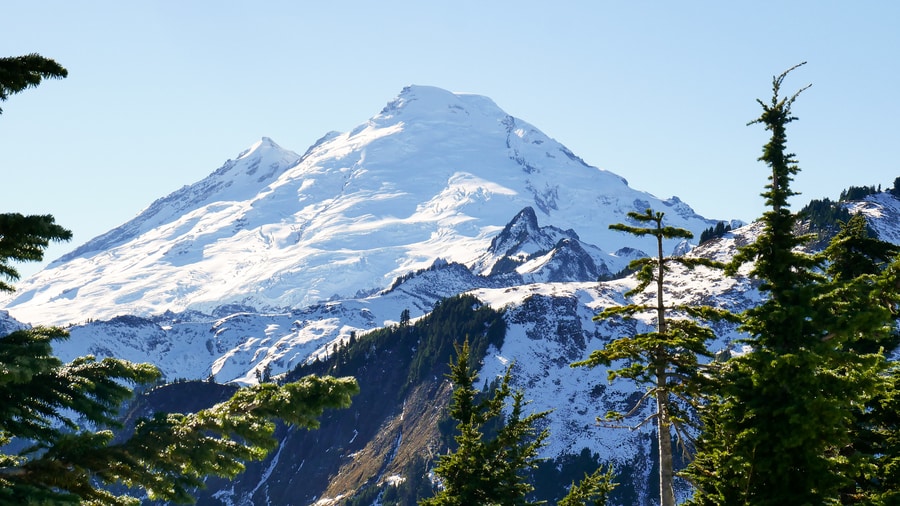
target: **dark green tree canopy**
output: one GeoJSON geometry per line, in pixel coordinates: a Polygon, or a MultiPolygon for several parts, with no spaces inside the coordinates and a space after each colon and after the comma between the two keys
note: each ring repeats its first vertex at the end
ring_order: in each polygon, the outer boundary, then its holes
{"type": "Polygon", "coordinates": [[[809,237],[795,234],[798,216],[788,210],[792,176],[799,172],[794,155],[786,149],[786,125],[795,120],[790,108],[804,88],[786,99],[780,95],[781,85],[793,68],[773,78],[773,97],[770,103],[758,101],[764,112],[750,124],[762,124],[772,134],[760,158],[771,171],[764,195],[769,210],[762,216],[763,230],[755,242],[740,249],[728,271],[734,272],[741,263],[754,262],[751,275],[759,280],[763,302],[741,314],[741,329],[749,335],[747,351],[726,361],[715,378],[703,416],[704,429],[698,440],[699,452],[685,474],[698,488],[691,504],[714,505],[752,504],[765,505],[805,505],[840,504],[846,490],[855,488],[854,476],[876,476],[879,463],[859,450],[858,430],[862,406],[869,406],[888,385],[884,355],[855,349],[863,337],[877,340],[894,329],[897,300],[897,261],[882,269],[890,248],[868,242],[862,218],[851,219],[822,256],[801,251],[809,237]]]}
{"type": "Polygon", "coordinates": [[[878,193],[881,190],[876,188],[873,184],[869,186],[852,186],[842,191],[839,197],[839,201],[850,201],[861,200],[866,196],[878,193]]]}
{"type": "Polygon", "coordinates": [[[702,232],[698,242],[702,244],[710,240],[723,237],[727,233],[732,230],[731,224],[727,225],[723,222],[719,221],[715,227],[710,227],[702,232]]]}
{"type": "Polygon", "coordinates": [[[53,60],[35,53],[14,57],[6,57],[0,58],[0,102],[7,100],[9,96],[39,85],[43,79],[54,78],[65,78],[69,74],[66,69],[53,60]]]}
{"type": "Polygon", "coordinates": [[[895,197],[896,197],[900,198],[900,177],[896,177],[894,181],[892,186],[889,191],[889,193],[895,197]]]}
{"type": "Polygon", "coordinates": [[[0,336],[0,413],[0,446],[15,440],[22,449],[14,453],[0,452],[0,505],[53,504],[84,504],[129,505],[140,503],[135,497],[110,493],[104,486],[120,484],[145,491],[152,498],[178,503],[193,503],[192,490],[202,486],[207,475],[234,477],[243,470],[245,461],[262,459],[278,443],[272,438],[277,420],[309,429],[318,427],[317,417],[326,409],[347,407],[359,388],[353,378],[308,377],[283,385],[268,383],[241,389],[228,401],[193,414],[160,413],[138,422],[132,433],[114,438],[114,431],[122,428],[117,419],[123,403],[132,397],[132,386],[151,383],[160,377],[155,366],[108,358],[98,361],[89,355],[65,364],[52,355],[52,342],[69,337],[62,329],[40,327],[0,336]]]}
{"type": "Polygon", "coordinates": [[[523,392],[511,392],[509,369],[494,392],[481,399],[475,384],[477,376],[470,364],[471,358],[468,339],[461,347],[457,347],[457,361],[451,364],[448,376],[454,387],[449,415],[457,422],[456,451],[440,457],[434,472],[441,478],[441,488],[435,496],[420,502],[423,506],[514,505],[522,506],[535,504],[525,499],[533,489],[525,474],[536,466],[539,451],[548,435],[548,431],[536,429],[536,425],[550,413],[544,412],[523,416],[525,404],[523,392]],[[508,416],[503,411],[509,399],[512,399],[512,409],[508,416]],[[494,434],[489,434],[490,426],[498,426],[494,434]]]}
{"type": "MultiPolygon", "coordinates": [[[[18,213],[0,214],[0,291],[12,291],[13,287],[2,279],[13,282],[19,279],[19,273],[9,262],[41,261],[45,250],[50,241],[69,241],[72,235],[70,231],[56,224],[54,218],[49,215],[24,216],[18,213]]],[[[35,54],[29,54],[24,56],[0,58],[0,102],[7,100],[8,96],[39,85],[44,78],[65,78],[68,74],[67,70],[51,59],[35,54]]]]}
{"type": "Polygon", "coordinates": [[[25,216],[17,213],[0,214],[0,291],[14,291],[13,286],[3,281],[2,277],[11,282],[19,280],[19,272],[11,265],[10,261],[22,262],[35,261],[42,261],[45,250],[51,241],[57,242],[71,240],[72,232],[55,223],[54,217],[50,215],[37,215],[25,216]]]}
{"type": "Polygon", "coordinates": [[[832,240],[823,253],[827,263],[826,272],[835,280],[846,281],[857,278],[863,275],[871,275],[878,274],[894,260],[900,252],[900,247],[871,236],[865,217],[860,214],[856,214],[840,225],[840,231],[832,240]]]}

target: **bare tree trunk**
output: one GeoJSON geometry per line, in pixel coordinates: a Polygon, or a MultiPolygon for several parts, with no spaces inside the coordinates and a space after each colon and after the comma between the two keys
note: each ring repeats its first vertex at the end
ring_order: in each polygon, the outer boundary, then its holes
{"type": "MultiPolygon", "coordinates": [[[[675,506],[673,483],[673,464],[668,402],[669,393],[667,384],[666,359],[666,350],[660,345],[656,352],[657,400],[657,416],[659,459],[660,496],[660,506],[675,506]]],[[[666,318],[666,312],[663,298],[664,272],[663,237],[657,236],[658,246],[657,301],[657,330],[661,337],[665,338],[668,330],[666,318]]]]}
{"type": "Polygon", "coordinates": [[[658,431],[659,463],[660,495],[660,506],[675,506],[675,501],[673,485],[674,478],[672,449],[670,425],[664,392],[657,392],[658,411],[658,431]]]}

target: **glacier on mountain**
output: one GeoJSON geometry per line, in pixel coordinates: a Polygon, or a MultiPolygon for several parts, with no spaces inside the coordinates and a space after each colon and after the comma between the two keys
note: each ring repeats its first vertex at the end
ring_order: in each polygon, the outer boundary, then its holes
{"type": "Polygon", "coordinates": [[[584,264],[584,272],[618,272],[628,261],[604,252],[627,246],[639,247],[637,242],[607,229],[608,224],[624,221],[629,210],[643,211],[648,207],[667,212],[669,224],[699,232],[717,222],[700,217],[677,198],[663,200],[629,187],[623,177],[589,165],[527,122],[508,115],[486,97],[453,93],[434,87],[410,86],[377,115],[348,133],[326,135],[300,156],[264,138],[202,180],[155,201],[131,221],[92,240],[21,283],[5,307],[20,321],[63,324],[127,314],[142,317],[189,310],[211,313],[218,305],[237,304],[263,311],[276,311],[384,289],[400,276],[431,266],[437,258],[472,266],[485,261],[484,253],[512,216],[530,207],[545,225],[560,230],[578,230],[578,243],[569,242],[572,256],[587,251],[594,265],[584,264]]]}

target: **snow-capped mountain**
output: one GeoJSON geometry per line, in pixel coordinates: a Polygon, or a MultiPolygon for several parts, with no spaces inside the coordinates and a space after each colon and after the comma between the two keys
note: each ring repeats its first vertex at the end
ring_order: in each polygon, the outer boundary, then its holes
{"type": "Polygon", "coordinates": [[[188,310],[211,313],[219,306],[236,304],[258,310],[278,310],[373,293],[388,287],[398,278],[442,261],[469,266],[476,275],[513,271],[527,281],[572,279],[573,275],[596,276],[620,271],[630,258],[613,253],[624,247],[640,250],[641,242],[606,227],[625,220],[626,212],[651,208],[666,212],[668,224],[699,232],[717,222],[700,217],[676,197],[664,200],[629,187],[621,176],[590,166],[562,145],[526,122],[508,115],[486,97],[452,93],[434,87],[412,86],[405,89],[379,113],[350,132],[327,134],[300,156],[264,138],[204,179],[154,202],[130,222],[93,239],[20,284],[5,308],[20,321],[61,324],[126,315],[145,317],[188,310]],[[526,221],[547,227],[537,243],[490,247],[504,227],[524,209],[531,209],[526,221]],[[557,266],[577,258],[583,263],[571,272],[539,273],[540,267],[555,262],[557,266]]]}
{"type": "MultiPolygon", "coordinates": [[[[505,329],[502,345],[489,348],[480,363],[479,379],[487,383],[511,366],[513,387],[524,389],[531,411],[553,410],[547,421],[551,436],[541,456],[561,459],[587,449],[614,464],[622,495],[611,504],[653,504],[653,446],[650,427],[632,431],[597,427],[596,416],[627,407],[642,394],[628,381],[608,382],[606,368],[574,369],[568,366],[617,337],[652,329],[652,317],[594,322],[591,318],[605,307],[632,302],[624,294],[636,284],[633,278],[606,280],[654,246],[653,240],[609,231],[608,224],[626,222],[626,213],[651,208],[666,213],[666,224],[700,232],[718,222],[701,218],[675,196],[665,201],[629,187],[622,177],[591,166],[529,124],[506,114],[487,98],[416,86],[407,88],[381,112],[349,133],[328,133],[300,156],[264,138],[204,179],[156,201],[129,222],[86,243],[21,284],[0,313],[0,333],[23,327],[21,322],[70,324],[71,338],[53,347],[63,361],[88,354],[155,363],[168,379],[210,379],[220,383],[253,384],[266,374],[293,377],[300,367],[337,367],[335,345],[355,340],[367,346],[364,363],[350,374],[359,377],[362,390],[350,409],[326,414],[320,430],[310,432],[279,428],[280,449],[231,482],[209,480],[198,504],[337,504],[367,490],[413,478],[412,465],[425,458],[424,476],[441,450],[438,420],[449,399],[450,385],[436,369],[416,384],[407,381],[406,363],[424,342],[369,343],[363,340],[396,323],[407,309],[414,323],[432,318],[443,299],[465,293],[500,313],[505,329]]],[[[701,267],[689,271],[675,267],[666,275],[668,303],[711,304],[739,311],[758,303],[761,296],[749,279],[701,267]]],[[[900,244],[900,201],[885,192],[845,206],[866,216],[881,238],[900,244]]],[[[759,223],[736,229],[700,246],[669,241],[667,250],[724,261],[761,232],[759,223]]],[[[178,398],[214,402],[216,383],[176,383],[155,392],[170,410],[178,398]]],[[[727,352],[738,335],[734,327],[721,323],[714,348],[727,352]]]]}
{"type": "MultiPolygon", "coordinates": [[[[665,211],[666,224],[699,232],[718,223],[699,216],[676,197],[664,200],[631,188],[622,177],[589,165],[529,124],[506,114],[487,98],[418,86],[407,88],[372,119],[349,132],[327,134],[300,156],[264,138],[204,179],[156,201],[129,222],[90,241],[21,284],[0,315],[0,330],[18,328],[20,322],[70,324],[71,339],[53,347],[63,361],[88,354],[155,363],[168,379],[210,379],[220,383],[253,384],[264,374],[291,375],[303,364],[334,356],[335,345],[396,324],[406,309],[414,322],[432,316],[441,300],[464,293],[501,312],[506,331],[502,346],[489,349],[481,364],[480,379],[490,381],[513,364],[513,386],[524,389],[534,411],[553,409],[548,421],[552,436],[542,455],[555,459],[587,448],[631,470],[636,504],[649,503],[652,445],[649,429],[635,432],[599,429],[595,417],[634,400],[634,386],[624,382],[608,383],[605,369],[573,370],[568,366],[620,335],[651,328],[652,318],[596,323],[591,318],[603,308],[629,302],[624,295],[636,283],[630,278],[608,280],[655,245],[655,240],[608,230],[611,223],[627,222],[628,211],[665,211]]],[[[359,374],[370,382],[347,414],[336,414],[330,427],[250,468],[245,478],[213,486],[200,504],[280,504],[304,484],[309,504],[332,504],[366,480],[377,482],[402,469],[398,455],[424,453],[416,429],[434,435],[437,411],[446,404],[449,388],[438,373],[394,405],[385,401],[382,385],[399,374],[391,365],[417,349],[409,347],[373,354],[359,374]],[[351,469],[363,456],[380,461],[378,477],[351,469]],[[331,477],[353,475],[360,479],[342,490],[331,477]],[[362,400],[367,389],[375,388],[374,397],[362,400]]],[[[746,277],[727,278],[717,271],[700,267],[690,271],[674,268],[669,275],[669,302],[713,304],[739,310],[759,302],[759,294],[746,277]]],[[[739,245],[754,240],[760,226],[730,222],[736,230],[702,245],[669,241],[667,251],[727,260],[739,245]]],[[[900,214],[900,201],[876,194],[852,209],[871,216],[874,229],[896,239],[896,227],[876,223],[900,214]]],[[[718,348],[726,349],[737,335],[733,326],[717,326],[718,348]]],[[[279,435],[285,442],[304,437],[289,430],[279,435]]]]}

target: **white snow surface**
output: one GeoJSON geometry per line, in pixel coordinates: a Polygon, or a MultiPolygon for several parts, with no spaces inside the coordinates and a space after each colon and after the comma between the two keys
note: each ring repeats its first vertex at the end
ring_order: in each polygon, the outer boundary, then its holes
{"type": "Polygon", "coordinates": [[[900,201],[889,193],[884,192],[868,195],[862,200],[849,203],[845,206],[853,214],[863,214],[867,219],[869,226],[874,229],[880,239],[900,245],[900,201]]]}
{"type": "Polygon", "coordinates": [[[301,156],[264,138],[202,180],[156,201],[129,222],[90,241],[23,282],[4,307],[16,320],[38,324],[65,324],[125,315],[150,316],[195,309],[207,313],[224,304],[237,304],[263,311],[281,311],[327,300],[352,297],[385,289],[398,277],[432,265],[438,259],[474,266],[481,261],[492,238],[524,207],[533,207],[542,225],[575,230],[614,273],[628,260],[608,253],[625,246],[639,249],[644,242],[607,229],[609,224],[625,221],[627,211],[665,210],[669,225],[691,229],[696,235],[717,221],[704,219],[675,197],[667,200],[630,188],[622,177],[590,165],[528,123],[507,114],[486,97],[453,93],[435,87],[409,86],[376,116],[349,132],[327,134],[301,156]]]}

